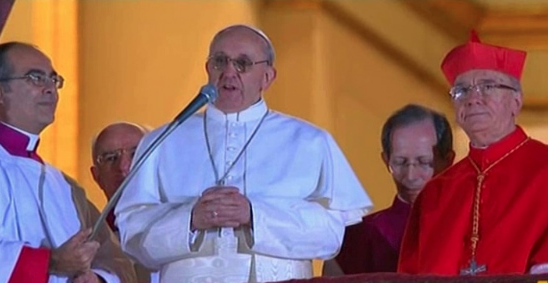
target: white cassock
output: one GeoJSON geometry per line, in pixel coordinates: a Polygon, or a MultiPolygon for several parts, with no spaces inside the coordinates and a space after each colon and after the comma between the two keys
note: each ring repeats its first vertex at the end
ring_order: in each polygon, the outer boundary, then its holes
{"type": "MultiPolygon", "coordinates": [[[[234,161],[267,111],[267,115],[248,147],[227,175],[225,185],[237,187],[249,199],[252,209],[252,229],[212,229],[192,235],[190,231],[191,210],[203,191],[216,185],[216,178],[207,148],[203,113],[195,115],[180,126],[157,148],[131,181],[116,206],[116,217],[123,249],[147,266],[161,269],[160,277],[161,283],[182,282],[263,282],[312,277],[312,259],[330,259],[338,253],[342,241],[345,226],[357,223],[371,209],[372,203],[334,140],[327,132],[308,123],[267,109],[266,102],[262,101],[239,113],[225,114],[210,104],[207,109],[207,133],[215,166],[221,177],[234,161]]],[[[137,156],[164,130],[165,126],[147,135],[138,147],[137,156]]]]}
{"type": "MultiPolygon", "coordinates": [[[[19,256],[23,246],[34,248],[44,247],[51,248],[57,248],[80,230],[80,223],[72,197],[71,188],[60,171],[47,164],[43,165],[33,159],[11,155],[0,145],[0,282],[8,282],[19,256]],[[42,187],[39,183],[42,173],[44,177],[42,187]]],[[[109,282],[119,282],[118,277],[105,271],[93,269],[95,273],[99,274],[109,282]]],[[[54,283],[69,282],[68,277],[50,275],[48,283],[54,283]]]]}

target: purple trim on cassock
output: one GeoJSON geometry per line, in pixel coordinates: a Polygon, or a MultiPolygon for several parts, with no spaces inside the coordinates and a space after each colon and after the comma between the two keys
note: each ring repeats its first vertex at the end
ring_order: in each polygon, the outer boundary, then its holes
{"type": "Polygon", "coordinates": [[[31,152],[27,151],[27,147],[30,141],[30,138],[24,134],[0,122],[0,145],[10,154],[15,156],[26,157],[33,159],[43,164],[43,162],[36,152],[39,143],[38,141],[33,151],[31,152]]]}
{"type": "Polygon", "coordinates": [[[400,247],[408,217],[411,209],[411,205],[404,202],[396,196],[392,205],[388,208],[364,217],[361,223],[347,227],[345,231],[345,234],[341,251],[335,259],[345,274],[352,274],[376,272],[396,272],[400,247]]]}

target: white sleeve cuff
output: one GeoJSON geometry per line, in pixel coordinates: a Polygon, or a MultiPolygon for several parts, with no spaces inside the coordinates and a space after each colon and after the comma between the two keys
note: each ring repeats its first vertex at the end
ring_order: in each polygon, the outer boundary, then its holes
{"type": "Polygon", "coordinates": [[[530,274],[543,274],[548,273],[548,263],[544,263],[540,264],[537,264],[531,267],[530,272],[530,274]]]}

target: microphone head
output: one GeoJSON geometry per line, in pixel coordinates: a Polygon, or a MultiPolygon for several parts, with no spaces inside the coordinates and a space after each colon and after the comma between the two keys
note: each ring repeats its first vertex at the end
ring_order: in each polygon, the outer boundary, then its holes
{"type": "Polygon", "coordinates": [[[201,94],[205,95],[210,103],[213,103],[216,99],[218,96],[218,92],[216,87],[212,84],[205,84],[200,90],[200,94],[201,94]]]}

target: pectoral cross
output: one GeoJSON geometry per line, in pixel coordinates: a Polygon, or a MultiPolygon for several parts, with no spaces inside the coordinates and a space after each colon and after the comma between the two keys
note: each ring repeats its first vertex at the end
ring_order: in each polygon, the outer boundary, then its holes
{"type": "Polygon", "coordinates": [[[478,274],[479,273],[484,272],[487,270],[486,265],[478,265],[473,257],[470,262],[470,266],[469,267],[465,269],[461,269],[460,274],[461,275],[467,275],[474,276],[478,274]]]}

